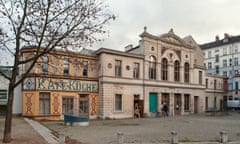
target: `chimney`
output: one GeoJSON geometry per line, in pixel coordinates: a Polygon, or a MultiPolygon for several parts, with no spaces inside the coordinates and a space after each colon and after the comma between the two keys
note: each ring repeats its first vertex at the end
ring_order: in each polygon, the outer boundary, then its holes
{"type": "Polygon", "coordinates": [[[216,35],[215,40],[218,41],[219,41],[219,37],[220,36],[216,35]]]}
{"type": "Polygon", "coordinates": [[[128,44],[130,45],[125,46],[125,51],[128,51],[133,48],[133,45],[132,44],[128,44]]]}
{"type": "Polygon", "coordinates": [[[229,34],[228,33],[224,33],[224,39],[228,39],[229,38],[229,34]]]}

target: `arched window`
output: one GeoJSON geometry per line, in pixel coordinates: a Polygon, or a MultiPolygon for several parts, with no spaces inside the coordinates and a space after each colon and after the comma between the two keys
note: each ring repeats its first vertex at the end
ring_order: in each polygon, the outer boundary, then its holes
{"type": "Polygon", "coordinates": [[[174,63],[174,80],[176,81],[180,81],[180,62],[176,60],[174,63]]]}
{"type": "Polygon", "coordinates": [[[168,80],[168,60],[165,58],[163,58],[161,64],[161,76],[162,80],[168,80]]]}
{"type": "Polygon", "coordinates": [[[186,62],[184,65],[184,82],[189,83],[189,63],[186,62]]]}
{"type": "Polygon", "coordinates": [[[155,56],[150,56],[149,67],[149,79],[156,79],[156,60],[155,56]]]}

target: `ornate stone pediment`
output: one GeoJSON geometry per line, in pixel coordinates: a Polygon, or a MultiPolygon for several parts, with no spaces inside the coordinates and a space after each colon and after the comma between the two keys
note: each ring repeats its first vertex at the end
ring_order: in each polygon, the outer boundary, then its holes
{"type": "Polygon", "coordinates": [[[174,44],[179,45],[183,45],[183,43],[179,40],[171,36],[163,36],[165,37],[161,37],[161,40],[165,42],[174,44]]]}
{"type": "Polygon", "coordinates": [[[173,29],[170,29],[170,31],[168,33],[164,34],[159,37],[160,39],[161,40],[167,43],[176,44],[174,45],[184,46],[184,42],[181,38],[174,34],[173,29]]]}

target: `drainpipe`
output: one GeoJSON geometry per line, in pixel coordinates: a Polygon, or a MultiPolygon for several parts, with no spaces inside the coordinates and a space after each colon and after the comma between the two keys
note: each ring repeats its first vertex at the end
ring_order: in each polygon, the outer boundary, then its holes
{"type": "MultiPolygon", "coordinates": [[[[143,114],[143,116],[145,112],[144,108],[145,110],[145,47],[143,47],[143,57],[144,55],[143,62],[143,81],[142,79],[143,83],[142,85],[143,87],[143,103],[144,101],[143,106],[144,104],[143,114]]],[[[140,46],[141,47],[143,42],[144,41],[141,41],[140,46]]]]}

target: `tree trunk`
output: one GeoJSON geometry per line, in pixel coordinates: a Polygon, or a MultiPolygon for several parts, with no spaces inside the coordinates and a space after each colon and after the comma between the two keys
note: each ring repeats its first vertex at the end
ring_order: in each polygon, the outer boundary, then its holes
{"type": "Polygon", "coordinates": [[[10,143],[11,141],[11,135],[12,119],[12,109],[13,105],[14,93],[14,84],[11,80],[10,82],[8,92],[8,99],[7,108],[5,120],[5,125],[3,138],[3,142],[6,143],[10,143]]]}

